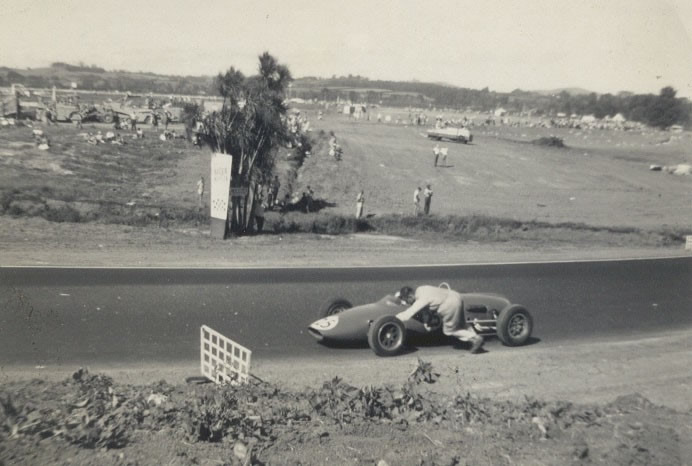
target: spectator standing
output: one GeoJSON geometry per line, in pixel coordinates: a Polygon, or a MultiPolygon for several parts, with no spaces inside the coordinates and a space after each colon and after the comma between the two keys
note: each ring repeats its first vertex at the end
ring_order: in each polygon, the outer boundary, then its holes
{"type": "Polygon", "coordinates": [[[432,199],[433,192],[430,184],[428,184],[423,192],[424,200],[424,214],[427,215],[430,213],[431,197],[432,199]]]}
{"type": "Polygon", "coordinates": [[[280,186],[280,183],[277,175],[276,174],[271,182],[270,181],[269,192],[268,206],[271,210],[278,202],[278,194],[280,186]]]}
{"type": "Polygon", "coordinates": [[[414,215],[417,216],[420,214],[420,202],[421,188],[417,187],[413,195],[414,211],[414,215]]]}
{"type": "Polygon", "coordinates": [[[256,224],[257,229],[257,233],[262,233],[264,222],[264,212],[265,214],[264,202],[261,196],[257,198],[257,199],[254,205],[254,217],[256,224]]]}
{"type": "Polygon", "coordinates": [[[438,161],[440,154],[440,149],[439,144],[436,144],[433,149],[434,161],[434,167],[437,167],[438,161]]]}
{"type": "Polygon", "coordinates": [[[340,156],[339,155],[340,148],[338,145],[337,139],[333,131],[330,131],[329,146],[329,155],[333,157],[337,160],[339,160],[340,156]]]}
{"type": "Polygon", "coordinates": [[[358,193],[356,201],[356,219],[358,219],[362,218],[363,214],[364,200],[364,191],[362,190],[358,193]]]}
{"type": "Polygon", "coordinates": [[[442,162],[441,166],[447,167],[447,162],[448,148],[446,147],[444,147],[440,149],[440,152],[442,156],[442,162]]]}
{"type": "Polygon", "coordinates": [[[199,209],[203,207],[203,197],[205,189],[205,181],[204,176],[201,176],[197,183],[198,205],[199,209]]]}
{"type": "Polygon", "coordinates": [[[309,213],[313,211],[314,192],[310,186],[307,186],[306,199],[306,212],[309,213]]]}
{"type": "Polygon", "coordinates": [[[279,201],[279,206],[281,210],[281,212],[286,212],[291,204],[291,197],[290,193],[286,192],[283,201],[279,201]]]}
{"type": "Polygon", "coordinates": [[[137,118],[135,113],[133,111],[130,116],[130,120],[131,128],[132,131],[136,131],[137,129],[137,118]]]}

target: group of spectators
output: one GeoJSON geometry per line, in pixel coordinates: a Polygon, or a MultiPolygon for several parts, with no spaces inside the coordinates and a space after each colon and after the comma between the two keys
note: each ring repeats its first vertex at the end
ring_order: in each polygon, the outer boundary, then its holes
{"type": "Polygon", "coordinates": [[[290,193],[286,192],[283,200],[279,200],[280,181],[277,175],[270,181],[265,197],[264,188],[261,184],[257,188],[255,201],[253,204],[253,209],[252,216],[255,222],[256,228],[256,232],[261,233],[263,229],[265,210],[277,210],[284,212],[293,208],[309,213],[314,211],[314,190],[308,185],[305,191],[301,194],[299,198],[292,198],[290,193]]]}
{"type": "MultiPolygon", "coordinates": [[[[413,212],[414,216],[418,216],[422,214],[429,215],[433,193],[430,183],[427,183],[425,188],[423,190],[419,185],[415,190],[413,196],[413,212]]],[[[447,162],[448,149],[445,147],[441,148],[437,143],[433,149],[434,165],[437,168],[440,156],[442,157],[442,164],[439,166],[446,166],[447,162]]],[[[363,190],[360,190],[356,197],[356,213],[355,218],[359,219],[363,218],[365,198],[363,190]]]]}
{"type": "Polygon", "coordinates": [[[286,123],[290,132],[294,134],[305,133],[310,131],[310,123],[307,117],[301,114],[301,112],[296,110],[288,115],[286,119],[286,123]]]}
{"type": "MultiPolygon", "coordinates": [[[[90,133],[82,133],[83,136],[88,143],[94,145],[104,144],[108,143],[118,145],[125,145],[126,142],[120,133],[115,133],[109,130],[105,135],[100,131],[94,134],[90,133]]],[[[133,138],[143,138],[143,132],[141,135],[137,134],[134,135],[133,138]]]]}
{"type": "MultiPolygon", "coordinates": [[[[413,196],[413,212],[414,216],[418,216],[422,214],[426,215],[430,215],[431,202],[433,194],[433,191],[429,182],[423,190],[419,185],[414,191],[413,196]],[[422,201],[422,210],[421,207],[421,199],[422,201]]],[[[365,201],[364,190],[360,190],[357,195],[356,200],[356,213],[355,218],[359,219],[363,218],[365,201]]]]}
{"type": "Polygon", "coordinates": [[[433,149],[434,168],[438,166],[440,156],[442,157],[441,163],[439,165],[440,166],[446,167],[447,165],[448,148],[444,147],[440,148],[439,144],[436,144],[433,149]]]}
{"type": "Polygon", "coordinates": [[[423,198],[423,214],[429,215],[430,211],[432,197],[433,195],[433,191],[430,184],[428,182],[425,189],[421,191],[421,187],[419,185],[414,191],[413,197],[413,201],[414,207],[413,212],[415,216],[419,216],[421,213],[421,195],[423,198]]]}
{"type": "MultiPolygon", "coordinates": [[[[251,215],[255,223],[257,232],[261,232],[263,228],[265,211],[269,210],[272,211],[277,210],[284,212],[288,210],[298,210],[308,213],[315,211],[314,198],[314,190],[309,186],[297,197],[292,197],[290,192],[286,192],[282,200],[278,197],[281,185],[279,178],[276,174],[270,181],[266,189],[263,185],[258,185],[255,189],[255,200],[253,203],[251,215]]],[[[199,209],[204,207],[205,180],[202,175],[197,182],[196,187],[198,205],[199,209]]]]}

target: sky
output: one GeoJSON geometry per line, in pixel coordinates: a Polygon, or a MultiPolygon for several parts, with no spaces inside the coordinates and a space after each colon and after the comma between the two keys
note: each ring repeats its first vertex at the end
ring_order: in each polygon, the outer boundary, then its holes
{"type": "Polygon", "coordinates": [[[692,0],[441,0],[427,1],[413,0],[203,0],[1,0],[0,11],[0,66],[40,68],[56,61],[93,64],[106,68],[180,75],[214,75],[233,66],[247,74],[256,73],[258,55],[267,50],[290,69],[294,77],[357,75],[383,80],[440,82],[477,89],[486,87],[501,92],[579,87],[599,93],[626,91],[657,94],[663,86],[674,86],[679,96],[692,97],[692,0]]]}

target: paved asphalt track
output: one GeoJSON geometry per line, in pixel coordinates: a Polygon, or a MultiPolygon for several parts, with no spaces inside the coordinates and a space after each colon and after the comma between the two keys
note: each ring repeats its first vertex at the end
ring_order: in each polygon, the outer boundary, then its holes
{"type": "MultiPolygon", "coordinates": [[[[692,327],[692,257],[673,259],[398,268],[266,269],[118,269],[0,268],[0,366],[21,365],[93,364],[98,362],[189,361],[199,358],[199,325],[208,325],[253,350],[253,358],[276,358],[298,356],[327,358],[349,352],[360,358],[376,357],[368,348],[335,349],[318,345],[305,329],[315,319],[320,305],[332,296],[344,296],[356,304],[372,301],[405,285],[436,284],[446,280],[455,290],[496,292],[528,307],[534,316],[536,344],[559,344],[567,339],[596,338],[692,327]]],[[[444,345],[419,348],[421,355],[445,350],[444,345]]],[[[488,343],[490,351],[502,348],[497,340],[488,343]]]]}

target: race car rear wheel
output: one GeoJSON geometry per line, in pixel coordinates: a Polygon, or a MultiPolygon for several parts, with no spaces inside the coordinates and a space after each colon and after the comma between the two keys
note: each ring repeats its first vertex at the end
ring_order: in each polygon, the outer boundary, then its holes
{"type": "Polygon", "coordinates": [[[531,314],[523,306],[513,305],[502,310],[499,315],[497,321],[497,334],[502,343],[508,346],[518,346],[524,344],[530,338],[533,328],[533,322],[531,314]]]}
{"type": "Polygon", "coordinates": [[[387,357],[388,356],[394,356],[400,353],[403,349],[405,345],[406,330],[403,322],[394,316],[381,316],[372,323],[368,331],[368,343],[372,350],[379,356],[387,357]]]}
{"type": "Polygon", "coordinates": [[[335,298],[326,302],[320,309],[319,316],[322,318],[333,315],[338,314],[344,311],[353,307],[350,301],[346,299],[342,298],[335,298]]]}

